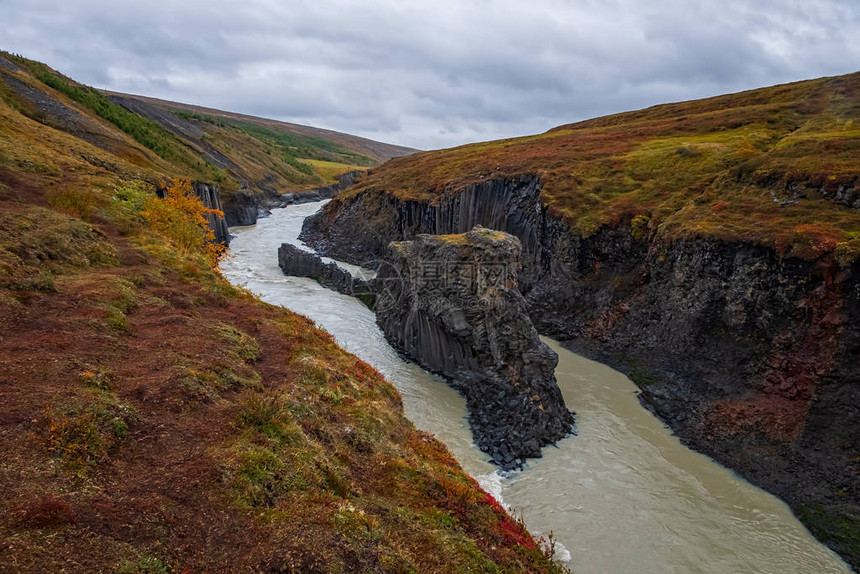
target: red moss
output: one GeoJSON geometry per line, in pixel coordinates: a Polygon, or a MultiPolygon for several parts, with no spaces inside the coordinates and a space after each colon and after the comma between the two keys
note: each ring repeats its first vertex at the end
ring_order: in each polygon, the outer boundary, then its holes
{"type": "Polygon", "coordinates": [[[42,528],[56,527],[77,522],[77,515],[71,505],[63,500],[48,494],[27,504],[19,511],[19,526],[42,528]]]}
{"type": "Polygon", "coordinates": [[[763,362],[759,370],[761,374],[753,384],[754,391],[747,396],[727,399],[712,403],[710,413],[702,420],[701,427],[703,435],[719,433],[733,435],[755,431],[774,441],[789,442],[796,440],[803,432],[809,410],[817,396],[820,384],[836,366],[840,340],[846,317],[843,307],[845,299],[839,282],[821,286],[798,304],[798,310],[809,315],[808,330],[802,334],[786,331],[774,340],[770,354],[763,362]]]}

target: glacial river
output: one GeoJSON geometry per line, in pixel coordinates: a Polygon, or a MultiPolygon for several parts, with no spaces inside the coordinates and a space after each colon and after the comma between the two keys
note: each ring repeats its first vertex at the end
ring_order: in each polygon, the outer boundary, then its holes
{"type": "Polygon", "coordinates": [[[527,470],[501,474],[473,444],[465,416],[465,400],[439,378],[400,358],[377,328],[373,313],[357,300],[326,289],[309,279],[284,277],[277,264],[277,249],[282,242],[297,244],[302,221],[325,203],[319,202],[282,208],[252,227],[232,228],[231,258],[223,265],[223,275],[234,284],[244,286],[267,301],[306,315],[335,336],[339,344],[378,369],[401,393],[407,418],[448,445],[464,469],[507,506],[523,518],[533,534],[553,533],[558,543],[556,556],[567,563],[576,574],[649,573],[834,573],[851,571],[838,556],[816,541],[794,517],[785,504],[707,458],[684,447],[662,423],[638,404],[635,385],[619,372],[565,350],[551,340],[545,340],[560,356],[556,376],[568,407],[576,411],[578,435],[560,441],[557,448],[546,448],[542,459],[530,461],[527,470]]]}

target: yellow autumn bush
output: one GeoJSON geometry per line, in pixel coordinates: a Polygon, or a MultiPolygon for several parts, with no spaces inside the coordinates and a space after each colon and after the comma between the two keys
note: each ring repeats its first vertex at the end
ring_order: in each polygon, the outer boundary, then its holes
{"type": "Polygon", "coordinates": [[[223,217],[223,212],[204,206],[201,200],[194,194],[191,183],[188,179],[174,179],[167,187],[166,198],[149,197],[144,202],[141,214],[153,230],[170,241],[177,247],[187,252],[204,254],[214,268],[224,254],[225,246],[215,241],[215,235],[207,220],[207,216],[223,217]]]}

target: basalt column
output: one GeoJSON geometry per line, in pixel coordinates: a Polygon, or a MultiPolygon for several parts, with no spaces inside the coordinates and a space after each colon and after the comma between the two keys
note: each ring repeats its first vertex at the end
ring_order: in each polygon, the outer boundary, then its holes
{"type": "Polygon", "coordinates": [[[440,236],[420,235],[413,241],[391,243],[386,265],[382,265],[372,286],[377,295],[377,321],[391,343],[426,368],[441,374],[466,396],[470,420],[477,444],[500,466],[509,470],[520,466],[525,458],[541,456],[541,448],[558,440],[571,432],[574,415],[566,408],[554,376],[557,357],[540,339],[525,310],[525,302],[516,285],[522,251],[520,240],[506,233],[477,227],[466,234],[440,236]]]}

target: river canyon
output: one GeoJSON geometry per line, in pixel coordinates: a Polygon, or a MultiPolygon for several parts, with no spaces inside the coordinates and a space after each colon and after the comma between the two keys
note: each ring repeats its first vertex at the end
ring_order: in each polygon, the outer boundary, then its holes
{"type": "Polygon", "coordinates": [[[567,406],[576,411],[577,435],[560,440],[557,446],[544,448],[543,458],[531,460],[523,471],[501,472],[487,461],[487,455],[474,446],[466,418],[465,400],[441,379],[402,359],[386,341],[371,310],[358,300],[327,289],[310,279],[284,276],[278,266],[277,249],[284,241],[301,247],[298,236],[305,218],[318,210],[325,201],[279,208],[253,226],[232,228],[231,256],[223,265],[223,276],[259,295],[263,300],[302,313],[333,334],[339,344],[380,370],[400,391],[406,414],[418,428],[432,432],[450,448],[464,469],[487,490],[523,518],[534,535],[555,534],[557,557],[579,574],[594,572],[849,572],[848,566],[807,532],[784,503],[707,458],[684,447],[667,427],[638,403],[636,386],[620,372],[572,353],[548,338],[544,340],[560,356],[555,375],[567,406]]]}

